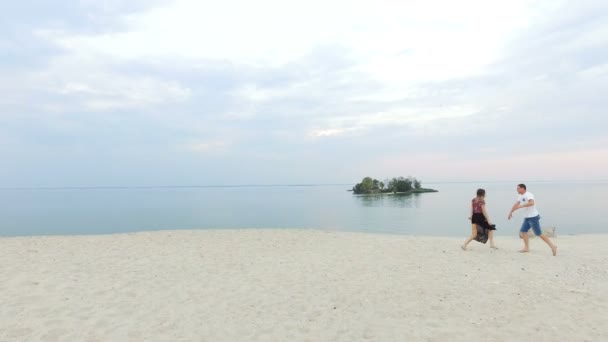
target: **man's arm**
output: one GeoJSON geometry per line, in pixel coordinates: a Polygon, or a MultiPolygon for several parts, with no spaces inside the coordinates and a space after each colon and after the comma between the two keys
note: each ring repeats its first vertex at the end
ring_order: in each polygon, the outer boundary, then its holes
{"type": "Polygon", "coordinates": [[[511,219],[512,215],[512,213],[518,209],[532,206],[535,204],[534,199],[529,199],[527,204],[521,205],[519,202],[519,201],[514,204],[508,216],[508,219],[511,219]]]}
{"type": "Polygon", "coordinates": [[[512,217],[513,212],[522,207],[521,206],[519,203],[519,201],[517,201],[512,207],[510,212],[508,216],[509,221],[512,217]]]}
{"type": "Polygon", "coordinates": [[[527,201],[529,202],[524,205],[520,205],[519,208],[529,207],[534,205],[535,204],[534,199],[530,199],[527,201]]]}

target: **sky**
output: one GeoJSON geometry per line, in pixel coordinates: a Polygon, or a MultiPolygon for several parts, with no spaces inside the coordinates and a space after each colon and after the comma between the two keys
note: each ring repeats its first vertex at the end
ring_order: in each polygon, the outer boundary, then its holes
{"type": "Polygon", "coordinates": [[[269,0],[247,1],[228,0],[38,1],[1,1],[0,7],[0,187],[135,186],[278,184],[354,184],[366,176],[381,179],[411,175],[425,182],[450,181],[477,181],[592,180],[608,178],[608,1],[489,1],[483,0],[441,1],[376,0],[288,1],[269,0]]]}

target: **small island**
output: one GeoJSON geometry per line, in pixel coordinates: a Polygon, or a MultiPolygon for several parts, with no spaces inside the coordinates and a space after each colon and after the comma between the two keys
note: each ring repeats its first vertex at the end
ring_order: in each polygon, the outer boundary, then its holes
{"type": "Polygon", "coordinates": [[[391,179],[386,179],[384,182],[368,177],[363,178],[362,182],[356,184],[351,190],[354,194],[363,195],[392,194],[396,194],[405,195],[415,193],[438,192],[437,190],[425,188],[422,188],[421,181],[411,176],[409,177],[395,177],[391,179]]]}

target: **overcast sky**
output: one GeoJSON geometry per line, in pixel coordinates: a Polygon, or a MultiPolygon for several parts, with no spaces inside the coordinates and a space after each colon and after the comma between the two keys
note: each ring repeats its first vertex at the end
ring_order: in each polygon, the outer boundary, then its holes
{"type": "Polygon", "coordinates": [[[378,179],[412,175],[427,183],[437,181],[607,179],[608,167],[608,1],[497,1],[313,0],[296,2],[280,0],[234,1],[161,0],[145,1],[2,1],[0,9],[0,187],[73,186],[118,186],[353,183],[368,175],[378,179]]]}

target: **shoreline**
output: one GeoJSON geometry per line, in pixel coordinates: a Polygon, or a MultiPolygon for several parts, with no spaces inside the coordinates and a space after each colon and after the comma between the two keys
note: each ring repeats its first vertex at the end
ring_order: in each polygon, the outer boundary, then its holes
{"type": "MultiPolygon", "coordinates": [[[[4,239],[29,238],[54,238],[61,237],[65,238],[84,237],[99,237],[140,234],[155,233],[190,232],[229,232],[252,231],[276,231],[280,232],[284,231],[288,232],[293,231],[344,234],[360,234],[374,236],[385,236],[438,239],[458,239],[463,240],[470,235],[470,227],[463,228],[458,234],[450,235],[425,235],[417,233],[410,233],[380,230],[378,231],[354,231],[334,229],[312,228],[274,228],[206,228],[194,229],[190,228],[178,229],[157,229],[130,231],[122,231],[102,233],[97,232],[89,233],[67,233],[45,234],[23,235],[0,235],[0,242],[4,239]]],[[[575,237],[608,237],[608,232],[580,233],[562,233],[555,231],[556,237],[548,236],[552,239],[556,238],[575,237]]],[[[518,237],[519,229],[503,228],[494,232],[496,238],[503,239],[510,239],[513,237],[518,237]]],[[[530,230],[530,239],[536,239],[537,238],[530,230]]]]}
{"type": "Polygon", "coordinates": [[[522,242],[517,237],[500,237],[497,251],[473,241],[465,253],[459,247],[465,237],[439,237],[296,229],[221,229],[217,230],[174,230],[109,234],[0,237],[0,271],[4,278],[0,286],[0,341],[56,340],[182,340],[258,340],[380,341],[415,340],[514,340],[523,337],[540,341],[563,340],[599,341],[608,336],[608,329],[603,322],[608,318],[608,252],[605,248],[608,235],[599,234],[558,236],[552,240],[560,247],[555,258],[541,240],[531,240],[531,253],[516,253],[522,242]]]}

